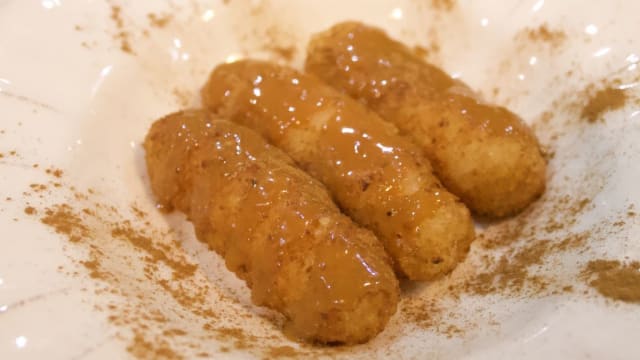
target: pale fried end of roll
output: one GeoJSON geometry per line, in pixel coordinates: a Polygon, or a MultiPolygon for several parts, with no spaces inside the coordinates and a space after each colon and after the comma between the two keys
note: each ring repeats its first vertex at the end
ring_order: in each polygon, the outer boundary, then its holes
{"type": "Polygon", "coordinates": [[[373,337],[382,330],[396,309],[400,290],[389,259],[373,233],[356,225],[336,207],[325,188],[317,181],[296,167],[287,155],[266,143],[258,134],[237,124],[215,118],[205,111],[193,110],[171,114],[155,122],[145,139],[146,161],[153,191],[163,206],[183,211],[193,223],[198,237],[223,257],[228,268],[247,283],[251,290],[253,303],[280,311],[286,318],[285,332],[296,338],[319,343],[361,343],[373,337]]]}
{"type": "Polygon", "coordinates": [[[325,32],[315,35],[309,45],[305,70],[316,75],[336,88],[363,102],[386,120],[392,122],[405,134],[409,136],[424,149],[436,172],[447,188],[460,197],[475,213],[493,217],[500,217],[516,213],[538,198],[545,189],[546,165],[534,134],[520,118],[505,108],[481,102],[464,83],[454,80],[441,70],[425,62],[406,46],[388,37],[382,30],[354,22],[347,22],[336,25],[325,32]]]}
{"type": "Polygon", "coordinates": [[[397,134],[397,129],[354,100],[339,93],[313,76],[304,75],[292,69],[263,62],[245,60],[216,67],[202,91],[203,104],[215,112],[255,130],[286,152],[303,168],[326,185],[341,208],[357,222],[374,231],[393,259],[398,272],[413,280],[431,280],[450,272],[466,255],[475,233],[468,209],[443,187],[432,172],[428,161],[411,141],[397,134]]]}

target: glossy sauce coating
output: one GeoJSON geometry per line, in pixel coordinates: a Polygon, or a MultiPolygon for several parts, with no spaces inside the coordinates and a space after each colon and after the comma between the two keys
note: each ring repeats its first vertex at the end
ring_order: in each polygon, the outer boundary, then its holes
{"type": "Polygon", "coordinates": [[[535,136],[520,118],[505,108],[484,103],[462,82],[454,80],[441,70],[425,62],[404,45],[391,39],[382,30],[353,22],[348,22],[337,25],[313,38],[309,45],[306,69],[338,89],[363,102],[386,120],[395,124],[403,134],[410,136],[424,150],[445,186],[460,197],[474,211],[481,214],[496,217],[512,214],[522,209],[538,197],[544,191],[546,167],[535,136]]]}
{"type": "Polygon", "coordinates": [[[430,165],[415,145],[398,135],[395,127],[385,122],[356,101],[338,93],[315,77],[301,74],[291,69],[259,61],[240,61],[235,63],[219,65],[201,92],[205,106],[220,114],[257,131],[286,152],[304,169],[324,183],[343,210],[359,223],[374,231],[394,260],[397,270],[411,279],[418,280],[433,279],[452,270],[459,261],[464,258],[474,235],[469,212],[455,196],[446,191],[432,173],[430,165]]]}
{"type": "Polygon", "coordinates": [[[381,331],[396,308],[400,291],[390,261],[374,234],[356,225],[335,206],[325,188],[317,181],[296,167],[288,156],[268,144],[256,133],[239,125],[212,117],[208,112],[196,110],[172,114],[154,123],[145,140],[146,160],[153,191],[163,208],[183,211],[194,225],[198,238],[224,257],[226,265],[251,288],[253,302],[282,312],[288,321],[284,330],[295,338],[322,343],[358,343],[368,340],[381,331]]]}

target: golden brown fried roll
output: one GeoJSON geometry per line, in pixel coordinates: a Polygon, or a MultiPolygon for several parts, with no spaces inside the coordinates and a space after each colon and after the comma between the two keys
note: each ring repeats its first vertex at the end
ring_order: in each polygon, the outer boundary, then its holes
{"type": "Polygon", "coordinates": [[[422,156],[421,151],[407,139],[397,135],[397,129],[354,100],[339,93],[313,76],[303,75],[289,68],[256,61],[241,61],[236,63],[219,65],[213,72],[208,82],[202,90],[203,104],[220,114],[257,131],[286,152],[303,168],[326,185],[341,208],[357,222],[374,231],[394,260],[398,271],[413,280],[433,279],[452,270],[466,255],[474,235],[470,214],[464,205],[444,188],[432,173],[428,160],[422,156]]]}
{"type": "Polygon", "coordinates": [[[230,122],[214,118],[205,111],[189,111],[172,114],[153,123],[145,141],[146,161],[153,191],[163,206],[183,211],[194,224],[198,238],[224,257],[227,267],[247,283],[251,290],[253,303],[280,311],[288,319],[285,331],[297,338],[322,343],[358,343],[366,341],[380,332],[396,309],[399,293],[399,288],[388,257],[373,233],[356,225],[338,209],[323,186],[294,165],[291,159],[279,150],[269,145],[255,132],[230,122]]]}
{"type": "Polygon", "coordinates": [[[505,108],[484,103],[478,99],[466,85],[451,78],[441,70],[425,62],[404,45],[391,39],[382,30],[353,22],[348,22],[337,25],[313,38],[309,45],[306,69],[338,89],[361,101],[395,125],[424,149],[436,172],[447,188],[460,197],[474,211],[483,215],[498,217],[512,214],[526,207],[544,191],[546,166],[536,138],[520,118],[505,108]]]}

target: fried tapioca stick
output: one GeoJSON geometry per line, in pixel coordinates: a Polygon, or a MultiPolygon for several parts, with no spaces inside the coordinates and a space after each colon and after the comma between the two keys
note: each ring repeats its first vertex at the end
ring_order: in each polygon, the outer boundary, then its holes
{"type": "Polygon", "coordinates": [[[373,233],[356,225],[336,207],[323,185],[295,166],[291,159],[278,149],[269,145],[255,132],[236,124],[214,118],[208,112],[196,110],[172,114],[153,123],[145,141],[146,161],[153,191],[164,208],[182,210],[194,224],[198,238],[224,257],[227,267],[251,287],[253,303],[280,311],[288,319],[285,331],[297,338],[320,343],[358,343],[366,341],[380,332],[396,309],[399,293],[398,283],[387,255],[373,233]]]}
{"type": "Polygon", "coordinates": [[[379,29],[353,22],[337,24],[325,32],[315,35],[309,45],[305,70],[316,75],[336,88],[363,102],[386,120],[391,122],[423,148],[431,161],[435,171],[448,189],[460,197],[474,212],[493,217],[500,217],[518,212],[533,201],[544,191],[546,164],[541,154],[537,140],[532,132],[520,118],[505,108],[481,102],[466,85],[453,79],[441,70],[425,62],[403,44],[393,40],[379,29]]]}
{"type": "Polygon", "coordinates": [[[394,126],[387,123],[353,99],[339,93],[313,76],[301,74],[289,68],[256,61],[241,61],[236,63],[220,65],[213,71],[208,82],[202,90],[203,103],[212,110],[237,122],[252,128],[289,154],[300,166],[325,184],[341,208],[357,222],[374,231],[394,260],[398,271],[413,280],[433,279],[452,270],[465,257],[474,235],[470,214],[464,205],[444,188],[432,173],[428,160],[422,156],[421,151],[407,139],[398,135],[394,126]]]}

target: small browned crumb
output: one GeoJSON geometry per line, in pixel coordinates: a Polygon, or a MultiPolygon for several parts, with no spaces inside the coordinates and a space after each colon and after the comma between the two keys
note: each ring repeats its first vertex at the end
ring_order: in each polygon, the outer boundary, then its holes
{"type": "Polygon", "coordinates": [[[583,277],[587,280],[589,285],[598,291],[601,295],[614,300],[618,300],[630,303],[640,303],[640,262],[636,261],[625,264],[616,260],[600,260],[592,260],[587,264],[582,273],[583,277]]]}
{"type": "Polygon", "coordinates": [[[159,28],[164,28],[172,19],[171,15],[167,14],[158,15],[153,13],[148,13],[147,16],[149,20],[151,26],[159,28]]]}
{"type": "Polygon", "coordinates": [[[30,215],[36,214],[37,212],[35,208],[31,206],[27,206],[24,210],[25,214],[30,215]]]}
{"type": "Polygon", "coordinates": [[[589,97],[586,104],[582,110],[581,117],[582,119],[586,119],[589,123],[594,123],[602,120],[602,116],[604,113],[622,108],[625,104],[627,99],[627,95],[623,90],[609,86],[599,90],[589,97]]]}
{"type": "Polygon", "coordinates": [[[84,28],[79,25],[75,25],[74,28],[74,30],[78,31],[82,31],[83,29],[84,28]]]}

